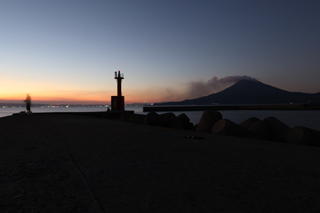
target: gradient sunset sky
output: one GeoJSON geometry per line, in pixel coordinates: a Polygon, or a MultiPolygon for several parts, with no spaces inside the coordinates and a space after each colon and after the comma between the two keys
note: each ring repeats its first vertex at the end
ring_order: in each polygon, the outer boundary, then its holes
{"type": "Polygon", "coordinates": [[[178,101],[206,95],[223,89],[242,78],[254,78],[262,82],[288,91],[314,93],[320,92],[320,0],[193,0],[120,0],[114,1],[88,0],[0,0],[0,101],[22,101],[29,92],[34,103],[95,103],[110,104],[110,96],[117,94],[114,72],[120,69],[124,76],[122,91],[127,103],[142,102],[178,101]]]}

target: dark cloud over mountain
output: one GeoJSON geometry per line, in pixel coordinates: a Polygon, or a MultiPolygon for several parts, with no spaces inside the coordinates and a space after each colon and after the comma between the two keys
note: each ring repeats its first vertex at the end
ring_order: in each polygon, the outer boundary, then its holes
{"type": "Polygon", "coordinates": [[[223,78],[220,78],[220,79],[215,76],[212,78],[206,81],[202,80],[189,82],[187,86],[186,98],[195,98],[207,95],[218,92],[224,89],[241,80],[246,80],[257,81],[256,79],[249,76],[243,75],[245,76],[227,76],[223,78]]]}

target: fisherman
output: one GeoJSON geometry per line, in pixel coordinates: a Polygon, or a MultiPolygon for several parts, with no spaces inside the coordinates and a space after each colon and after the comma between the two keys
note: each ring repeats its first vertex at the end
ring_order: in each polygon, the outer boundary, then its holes
{"type": "Polygon", "coordinates": [[[23,101],[26,102],[26,106],[27,114],[31,114],[31,108],[30,110],[31,106],[31,98],[29,94],[27,94],[26,100],[23,101]]]}

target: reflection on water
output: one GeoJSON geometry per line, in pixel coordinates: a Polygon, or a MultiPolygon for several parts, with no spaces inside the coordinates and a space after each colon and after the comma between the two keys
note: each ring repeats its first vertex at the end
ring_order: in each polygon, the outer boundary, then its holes
{"type": "MultiPolygon", "coordinates": [[[[236,123],[240,123],[245,120],[251,117],[256,117],[262,119],[272,116],[277,118],[286,124],[290,127],[299,126],[303,126],[311,128],[320,131],[320,124],[319,120],[320,116],[320,110],[308,110],[304,111],[300,110],[240,110],[220,110],[221,113],[225,119],[229,119],[236,123]]],[[[33,107],[31,109],[33,113],[50,112],[82,112],[101,111],[105,111],[108,109],[105,107],[46,107],[33,107]]],[[[202,111],[187,111],[181,112],[182,111],[172,112],[177,115],[184,113],[189,117],[192,123],[197,124],[202,116],[202,111]]],[[[18,108],[0,108],[0,117],[9,116],[14,113],[18,113],[21,111],[25,111],[25,108],[21,107],[22,108],[16,107],[18,108]]],[[[143,112],[142,106],[126,106],[125,109],[133,111],[139,114],[146,114],[149,112],[143,112]]],[[[164,112],[159,112],[159,114],[166,113],[164,112]]]]}

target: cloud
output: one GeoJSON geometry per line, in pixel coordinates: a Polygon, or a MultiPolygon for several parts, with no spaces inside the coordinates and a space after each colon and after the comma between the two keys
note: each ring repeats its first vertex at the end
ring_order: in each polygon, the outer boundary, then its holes
{"type": "Polygon", "coordinates": [[[210,95],[210,94],[219,92],[228,87],[241,80],[246,80],[257,81],[256,79],[248,76],[227,76],[223,78],[219,78],[215,77],[215,76],[208,80],[202,80],[187,82],[180,87],[181,85],[174,87],[165,88],[161,87],[160,88],[154,87],[148,88],[142,91],[136,91],[135,94],[139,94],[134,97],[136,99],[135,102],[143,102],[144,100],[151,103],[154,102],[163,102],[178,101],[182,101],[188,99],[192,99],[210,95]]]}
{"type": "Polygon", "coordinates": [[[241,80],[246,80],[257,81],[256,79],[245,75],[243,76],[227,76],[223,78],[220,78],[220,79],[215,76],[212,78],[206,81],[205,80],[193,81],[187,83],[187,87],[185,95],[185,98],[188,99],[196,98],[219,92],[228,87],[241,80]]]}
{"type": "Polygon", "coordinates": [[[169,88],[168,88],[164,90],[161,95],[162,96],[161,99],[167,101],[167,100],[170,101],[180,101],[186,99],[186,93],[177,89],[169,88]]]}

